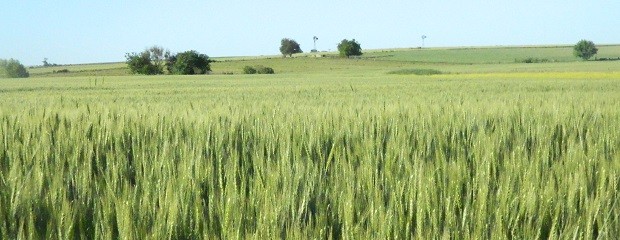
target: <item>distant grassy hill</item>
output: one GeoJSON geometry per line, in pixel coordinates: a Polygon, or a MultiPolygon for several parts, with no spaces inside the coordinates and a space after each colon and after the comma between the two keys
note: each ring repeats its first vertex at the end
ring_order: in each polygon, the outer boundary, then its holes
{"type": "MultiPolygon", "coordinates": [[[[573,56],[573,46],[521,46],[519,47],[478,47],[444,48],[412,49],[372,50],[367,51],[364,57],[369,58],[374,58],[384,60],[429,63],[471,64],[511,63],[520,62],[525,59],[532,58],[542,60],[546,60],[546,62],[568,62],[579,61],[579,59],[573,56]]],[[[598,46],[599,50],[598,58],[615,58],[620,57],[620,45],[604,45],[598,46]]]]}
{"type": "MultiPolygon", "coordinates": [[[[365,50],[362,57],[355,59],[340,59],[335,52],[307,53],[297,54],[292,58],[284,58],[277,56],[221,57],[213,58],[216,62],[212,63],[213,74],[242,74],[243,67],[261,65],[274,68],[277,74],[287,73],[294,74],[305,74],[309,73],[330,74],[357,72],[375,72],[381,74],[391,71],[409,68],[428,68],[450,73],[522,72],[547,72],[584,71],[620,71],[619,61],[592,61],[584,62],[573,56],[572,46],[516,46],[512,47],[484,47],[388,49],[365,50]],[[524,63],[529,59],[537,63],[524,63]]],[[[86,64],[46,67],[39,67],[28,69],[32,77],[73,76],[119,76],[130,75],[124,62],[114,63],[86,64]]],[[[620,58],[620,45],[600,45],[597,58],[620,58]]]]}
{"type": "MultiPolygon", "coordinates": [[[[344,73],[348,74],[362,73],[367,74],[371,72],[382,74],[390,71],[413,68],[434,69],[447,73],[480,73],[503,72],[569,72],[573,71],[586,72],[603,72],[620,71],[620,61],[589,61],[585,62],[573,56],[572,46],[529,46],[525,47],[493,47],[459,48],[400,49],[365,50],[362,57],[354,59],[341,59],[333,52],[296,54],[293,59],[275,56],[263,57],[215,58],[219,61],[213,64],[213,73],[230,73],[239,74],[244,65],[261,65],[273,67],[277,73],[322,73],[333,74],[344,73]],[[538,63],[524,63],[528,59],[538,63]]],[[[620,58],[620,45],[604,45],[599,47],[598,58],[620,58]]]]}

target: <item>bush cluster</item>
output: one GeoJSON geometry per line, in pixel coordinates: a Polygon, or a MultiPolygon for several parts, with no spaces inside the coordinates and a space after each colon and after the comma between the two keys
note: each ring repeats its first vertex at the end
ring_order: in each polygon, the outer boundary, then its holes
{"type": "Polygon", "coordinates": [[[266,67],[261,65],[259,65],[254,67],[250,66],[245,66],[243,69],[244,74],[273,74],[275,73],[274,69],[270,67],[266,67]]]}
{"type": "Polygon", "coordinates": [[[172,54],[161,47],[154,46],[139,53],[130,53],[126,54],[126,62],[131,72],[135,74],[155,75],[160,74],[164,74],[164,66],[166,71],[171,74],[184,75],[205,74],[211,71],[210,64],[213,61],[206,55],[193,50],[183,52],[176,54],[172,54]]]}
{"type": "Polygon", "coordinates": [[[431,75],[444,74],[441,71],[433,69],[402,69],[400,70],[396,70],[388,72],[389,74],[406,75],[431,75]]]}
{"type": "Polygon", "coordinates": [[[251,66],[245,66],[243,69],[244,74],[256,74],[257,72],[255,68],[251,66]]]}
{"type": "Polygon", "coordinates": [[[542,63],[553,62],[555,61],[544,58],[539,58],[527,57],[529,58],[521,59],[515,59],[515,62],[518,63],[542,63]]]}
{"type": "Polygon", "coordinates": [[[612,58],[614,57],[610,58],[606,58],[604,57],[602,58],[597,58],[594,60],[599,61],[616,61],[620,60],[620,57],[612,58]]]}

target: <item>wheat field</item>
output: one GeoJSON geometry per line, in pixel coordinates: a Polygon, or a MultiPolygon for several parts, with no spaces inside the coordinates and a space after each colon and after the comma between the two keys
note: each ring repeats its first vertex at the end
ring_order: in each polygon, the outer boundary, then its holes
{"type": "Polygon", "coordinates": [[[458,75],[406,76],[370,74],[340,74],[335,80],[324,75],[224,76],[98,77],[42,78],[24,81],[3,79],[0,92],[0,238],[7,239],[433,239],[442,238],[467,239],[611,239],[620,235],[620,82],[616,75],[587,79],[566,77],[562,75],[458,75]]]}

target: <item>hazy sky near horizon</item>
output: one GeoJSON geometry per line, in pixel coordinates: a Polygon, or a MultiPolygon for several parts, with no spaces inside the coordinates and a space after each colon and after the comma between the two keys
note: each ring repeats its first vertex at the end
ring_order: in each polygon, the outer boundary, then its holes
{"type": "Polygon", "coordinates": [[[335,50],[339,40],[355,38],[364,49],[417,47],[422,45],[421,35],[426,35],[425,47],[520,45],[574,44],[581,39],[593,40],[596,44],[620,43],[619,19],[620,0],[520,0],[474,0],[464,1],[450,0],[422,1],[372,0],[344,1],[335,0],[291,1],[265,0],[261,1],[235,0],[192,1],[144,0],[125,1],[117,0],[98,0],[94,1],[74,0],[55,1],[43,0],[5,0],[0,11],[0,59],[15,58],[27,65],[40,65],[46,56],[50,63],[64,64],[124,61],[125,53],[141,51],[150,46],[159,45],[174,52],[196,50],[212,57],[231,56],[278,55],[280,40],[285,37],[297,40],[306,53],[313,48],[313,36],[318,36],[317,47],[320,51],[335,50]]]}

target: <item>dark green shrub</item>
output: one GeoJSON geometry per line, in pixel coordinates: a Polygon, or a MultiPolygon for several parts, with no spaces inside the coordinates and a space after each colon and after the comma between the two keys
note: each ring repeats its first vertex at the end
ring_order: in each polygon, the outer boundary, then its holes
{"type": "Polygon", "coordinates": [[[549,59],[541,58],[543,59],[538,58],[528,57],[529,58],[521,59],[515,59],[515,62],[520,63],[543,63],[550,62],[550,60],[549,59]]]}
{"type": "Polygon", "coordinates": [[[444,74],[441,71],[433,69],[402,69],[400,70],[396,70],[388,72],[389,74],[408,75],[431,75],[444,74]]]}
{"type": "Polygon", "coordinates": [[[244,74],[273,74],[275,73],[274,69],[270,67],[266,67],[261,65],[259,65],[254,67],[250,66],[245,66],[243,69],[244,74]]]}
{"type": "Polygon", "coordinates": [[[275,73],[273,69],[269,67],[265,67],[260,65],[255,67],[257,73],[260,74],[273,74],[275,73]]]}
{"type": "Polygon", "coordinates": [[[243,69],[244,74],[256,74],[257,72],[258,71],[254,68],[250,66],[245,66],[243,69]]]}

